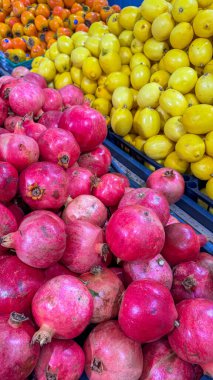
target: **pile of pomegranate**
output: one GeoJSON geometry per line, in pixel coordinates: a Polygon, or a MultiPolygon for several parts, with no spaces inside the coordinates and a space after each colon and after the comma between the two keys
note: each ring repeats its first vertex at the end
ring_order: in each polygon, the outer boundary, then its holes
{"type": "Polygon", "coordinates": [[[170,205],[180,199],[184,192],[184,180],[178,172],[165,168],[157,170],[150,175],[144,188],[131,188],[128,178],[122,174],[110,172],[111,153],[103,144],[107,131],[105,118],[85,102],[82,91],[71,84],[58,91],[47,87],[46,81],[34,72],[21,76],[19,71],[10,76],[0,78],[0,313],[0,378],[6,380],[75,380],[80,379],[83,372],[92,380],[199,380],[203,373],[213,376],[212,328],[213,324],[213,257],[200,249],[207,241],[205,236],[197,234],[191,226],[180,222],[170,214],[170,205]]]}

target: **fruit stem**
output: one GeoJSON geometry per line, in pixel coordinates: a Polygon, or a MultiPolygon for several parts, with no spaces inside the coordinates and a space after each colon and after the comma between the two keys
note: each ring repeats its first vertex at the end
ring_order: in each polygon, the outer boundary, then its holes
{"type": "Polygon", "coordinates": [[[97,243],[95,246],[95,252],[101,256],[106,263],[107,259],[109,253],[109,249],[107,244],[105,243],[97,243]]]}
{"type": "Polygon", "coordinates": [[[9,317],[9,321],[8,322],[10,326],[18,328],[16,327],[19,327],[22,323],[23,322],[28,320],[30,319],[23,314],[18,313],[16,312],[12,312],[9,317]]]}
{"type": "Polygon", "coordinates": [[[0,243],[3,247],[8,248],[14,248],[15,250],[15,243],[14,238],[16,233],[10,233],[0,238],[0,243]]]}
{"type": "Polygon", "coordinates": [[[103,365],[102,361],[96,358],[94,358],[91,364],[91,369],[96,372],[98,373],[102,373],[103,371],[103,365]]]}
{"type": "Polygon", "coordinates": [[[103,270],[103,269],[100,265],[96,265],[98,266],[95,266],[90,269],[90,273],[96,275],[96,274],[100,274],[103,270]]]}
{"type": "Polygon", "coordinates": [[[46,344],[49,343],[50,343],[54,334],[54,331],[47,326],[43,325],[33,336],[31,342],[31,344],[39,343],[41,347],[42,346],[46,344]]]}
{"type": "Polygon", "coordinates": [[[191,289],[194,288],[197,284],[196,280],[192,277],[194,276],[189,276],[185,278],[182,282],[182,284],[185,289],[185,290],[189,291],[193,290],[191,289]]]}

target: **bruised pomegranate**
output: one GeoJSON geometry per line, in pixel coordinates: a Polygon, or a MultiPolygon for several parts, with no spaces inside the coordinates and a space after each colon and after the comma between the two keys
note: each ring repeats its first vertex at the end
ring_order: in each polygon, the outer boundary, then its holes
{"type": "Polygon", "coordinates": [[[157,281],[149,279],[144,279],[142,280],[132,282],[128,287],[125,292],[122,300],[118,318],[119,324],[124,333],[130,338],[141,343],[147,343],[159,339],[173,330],[177,316],[177,312],[170,291],[164,286],[157,281]]]}
{"type": "Polygon", "coordinates": [[[78,167],[72,167],[67,170],[68,184],[68,194],[73,198],[75,198],[80,195],[87,194],[91,194],[92,190],[92,182],[94,177],[91,171],[87,169],[78,167]]]}
{"type": "Polygon", "coordinates": [[[123,178],[113,173],[108,173],[99,178],[95,178],[92,184],[93,190],[92,189],[92,194],[103,202],[104,205],[108,207],[117,206],[119,202],[123,196],[124,195],[126,186],[124,181],[123,178]]]}
{"type": "Polygon", "coordinates": [[[0,227],[0,254],[4,254],[7,249],[1,245],[2,243],[2,238],[3,236],[16,231],[18,227],[17,222],[14,215],[13,214],[7,207],[0,203],[0,221],[1,219],[0,227]]]}
{"type": "Polygon", "coordinates": [[[111,163],[111,159],[112,159],[110,151],[104,145],[100,144],[96,149],[88,153],[85,153],[81,155],[78,161],[80,167],[83,167],[88,169],[95,175],[99,177],[107,173],[109,170],[111,163]]]}
{"type": "Polygon", "coordinates": [[[87,375],[90,380],[100,380],[100,378],[104,380],[138,380],[142,372],[143,366],[143,356],[140,344],[128,338],[122,331],[119,326],[117,321],[108,321],[98,324],[92,331],[87,338],[84,344],[84,350],[86,359],[85,370],[87,375]]]}
{"type": "Polygon", "coordinates": [[[4,162],[0,161],[0,202],[9,202],[16,195],[18,184],[18,173],[15,167],[8,162],[4,162]]]}

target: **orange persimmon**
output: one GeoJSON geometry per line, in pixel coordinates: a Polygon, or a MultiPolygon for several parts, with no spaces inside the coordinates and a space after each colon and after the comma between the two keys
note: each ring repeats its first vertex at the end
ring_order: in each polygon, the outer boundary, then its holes
{"type": "Polygon", "coordinates": [[[32,48],[30,53],[31,57],[32,58],[33,58],[44,55],[45,51],[45,47],[44,49],[41,45],[37,44],[38,45],[34,45],[32,48]]]}
{"type": "Polygon", "coordinates": [[[71,36],[71,30],[69,28],[59,27],[56,34],[57,34],[57,38],[59,38],[61,36],[65,35],[69,37],[71,36]]]}
{"type": "Polygon", "coordinates": [[[56,36],[55,32],[48,30],[50,31],[48,31],[44,33],[45,37],[45,41],[47,44],[50,39],[55,39],[56,37],[56,36]]]}
{"type": "Polygon", "coordinates": [[[24,34],[30,37],[33,36],[37,36],[38,32],[37,34],[37,30],[34,24],[31,23],[24,26],[24,34]]]}
{"type": "Polygon", "coordinates": [[[63,0],[47,0],[47,3],[51,9],[55,9],[53,8],[57,6],[64,7],[64,3],[63,0]]]}
{"type": "Polygon", "coordinates": [[[114,9],[112,7],[108,6],[105,6],[101,8],[100,12],[100,16],[102,21],[106,22],[107,18],[111,16],[114,12],[115,13],[114,9]]]}
{"type": "Polygon", "coordinates": [[[24,11],[21,16],[21,21],[24,26],[28,25],[29,24],[34,22],[35,18],[33,14],[29,11],[24,11]]]}
{"type": "Polygon", "coordinates": [[[22,16],[21,15],[26,9],[25,5],[21,2],[19,1],[15,1],[12,6],[12,10],[14,15],[18,17],[22,16]]]}
{"type": "Polygon", "coordinates": [[[24,32],[24,28],[22,24],[20,23],[15,23],[12,28],[12,32],[14,37],[19,37],[23,36],[24,32]]]}
{"type": "Polygon", "coordinates": [[[87,21],[91,24],[90,25],[95,22],[100,21],[100,14],[96,12],[88,12],[85,16],[85,21],[87,21]]]}
{"type": "Polygon", "coordinates": [[[48,31],[48,20],[46,19],[47,18],[41,15],[37,15],[39,16],[36,16],[35,21],[35,25],[38,32],[43,32],[48,31]]]}
{"type": "Polygon", "coordinates": [[[49,40],[47,44],[47,48],[49,49],[51,45],[57,41],[57,40],[53,38],[49,40]]]}
{"type": "Polygon", "coordinates": [[[11,28],[9,27],[10,26],[4,23],[0,23],[0,33],[2,38],[13,37],[12,35],[11,28]]]}
{"type": "Polygon", "coordinates": [[[64,0],[64,3],[65,7],[70,9],[74,3],[76,1],[74,0],[64,0]]]}
{"type": "Polygon", "coordinates": [[[77,25],[75,30],[76,32],[81,31],[88,32],[89,28],[85,23],[82,23],[77,25]]]}
{"type": "Polygon", "coordinates": [[[105,6],[108,6],[108,1],[106,0],[94,0],[92,10],[96,12],[100,12],[101,8],[105,6]]]}
{"type": "Polygon", "coordinates": [[[76,14],[77,12],[82,10],[83,9],[82,5],[76,2],[72,5],[71,12],[72,14],[76,14]]]}
{"type": "Polygon", "coordinates": [[[36,7],[35,14],[36,16],[41,15],[47,18],[50,16],[50,10],[48,5],[46,4],[38,4],[37,9],[36,7]]]}
{"type": "Polygon", "coordinates": [[[13,49],[13,40],[10,38],[5,38],[1,40],[1,50],[5,52],[5,51],[9,49],[13,49]]]}
{"type": "Polygon", "coordinates": [[[20,19],[15,16],[7,16],[5,19],[5,24],[9,25],[9,26],[12,30],[13,25],[18,22],[20,22],[20,19]]]}
{"type": "Polygon", "coordinates": [[[16,49],[20,49],[26,52],[27,48],[26,42],[20,37],[15,37],[13,40],[13,48],[16,49]]]}
{"type": "Polygon", "coordinates": [[[63,26],[63,22],[61,18],[58,16],[54,16],[50,18],[49,21],[49,26],[50,30],[53,30],[51,31],[56,32],[58,28],[63,26]]]}
{"type": "Polygon", "coordinates": [[[80,16],[78,16],[73,14],[69,16],[69,26],[73,31],[76,30],[77,25],[79,24],[83,24],[84,22],[84,18],[83,18],[80,16]]]}
{"type": "Polygon", "coordinates": [[[121,11],[121,7],[119,5],[115,4],[116,5],[112,5],[113,10],[114,8],[115,13],[119,13],[121,11]]]}

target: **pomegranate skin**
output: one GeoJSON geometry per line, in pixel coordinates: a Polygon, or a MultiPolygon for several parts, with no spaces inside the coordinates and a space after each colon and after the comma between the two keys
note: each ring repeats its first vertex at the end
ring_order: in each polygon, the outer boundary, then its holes
{"type": "Polygon", "coordinates": [[[88,195],[92,193],[92,182],[94,177],[91,171],[85,168],[75,167],[70,167],[72,168],[68,168],[67,172],[68,180],[68,194],[73,198],[75,198],[80,195],[88,195]]]}
{"type": "Polygon", "coordinates": [[[16,195],[18,184],[18,173],[14,166],[7,162],[4,162],[0,161],[0,202],[9,202],[16,195]]]}
{"type": "Polygon", "coordinates": [[[140,343],[148,343],[159,339],[173,330],[175,322],[177,318],[177,313],[172,296],[168,289],[157,281],[148,279],[142,279],[144,280],[135,281],[129,285],[125,292],[122,300],[118,318],[119,324],[124,333],[130,338],[140,343]]]}
{"type": "Polygon", "coordinates": [[[35,293],[44,282],[45,277],[43,271],[36,269],[30,267],[21,262],[16,256],[8,256],[1,260],[0,273],[0,314],[8,314],[15,310],[19,313],[23,313],[30,310],[31,302],[35,293]]]}
{"type": "Polygon", "coordinates": [[[83,280],[93,296],[94,306],[93,315],[91,319],[91,323],[98,323],[113,319],[117,317],[119,310],[121,299],[122,294],[124,290],[124,287],[122,282],[115,273],[114,273],[109,269],[99,266],[91,268],[90,272],[81,275],[79,279],[83,280]]]}
{"type": "Polygon", "coordinates": [[[203,267],[208,269],[212,274],[213,276],[213,257],[212,255],[205,252],[200,252],[200,253],[197,260],[195,261],[198,263],[203,267]]]}
{"type": "Polygon", "coordinates": [[[75,342],[71,340],[65,341],[60,341],[53,338],[53,341],[47,345],[42,348],[39,360],[36,366],[35,371],[36,380],[45,380],[50,378],[52,379],[56,378],[59,380],[75,380],[79,379],[83,372],[85,363],[85,356],[83,351],[81,347],[75,342]]]}
{"type": "Polygon", "coordinates": [[[35,84],[29,82],[25,83],[22,79],[21,82],[11,89],[9,96],[9,104],[13,112],[20,116],[24,116],[28,113],[34,112],[33,113],[35,114],[41,109],[44,103],[44,97],[43,92],[41,88],[35,84]]]}
{"type": "Polygon", "coordinates": [[[174,274],[173,284],[171,292],[174,299],[176,303],[181,301],[185,299],[198,298],[204,298],[208,299],[213,300],[213,276],[210,271],[206,268],[202,267],[198,260],[197,262],[190,261],[188,262],[181,263],[174,267],[173,276],[174,274]]]}
{"type": "Polygon", "coordinates": [[[17,380],[25,380],[31,373],[35,367],[39,357],[40,347],[37,345],[32,346],[30,343],[35,330],[31,322],[26,319],[22,314],[12,313],[12,316],[6,315],[0,315],[0,338],[1,342],[0,349],[1,364],[0,369],[0,375],[1,379],[8,380],[16,379],[17,380]]]}
{"type": "Polygon", "coordinates": [[[4,128],[10,132],[14,132],[15,126],[16,126],[18,122],[19,123],[21,124],[23,122],[23,118],[20,116],[15,115],[11,115],[7,117],[4,123],[4,128]]]}
{"type": "MultiPolygon", "coordinates": [[[[0,203],[0,221],[1,219],[0,228],[0,244],[2,244],[2,238],[3,236],[16,231],[18,227],[17,222],[14,215],[13,214],[7,207],[0,203]]],[[[0,246],[0,254],[4,254],[7,250],[7,248],[6,248],[1,245],[0,246]]]]}
{"type": "Polygon", "coordinates": [[[58,128],[58,125],[61,117],[63,113],[61,112],[63,111],[46,111],[48,112],[44,112],[39,119],[39,123],[43,124],[46,128],[58,128]]]}
{"type": "Polygon", "coordinates": [[[171,216],[170,214],[169,219],[166,225],[167,226],[171,224],[178,223],[179,223],[179,220],[172,215],[171,216]]]}
{"type": "Polygon", "coordinates": [[[164,338],[156,342],[146,344],[143,348],[144,365],[142,374],[139,380],[194,380],[194,370],[192,365],[180,359],[172,350],[166,338],[164,338]]]}
{"type": "Polygon", "coordinates": [[[162,255],[172,267],[182,262],[185,262],[197,259],[199,255],[200,249],[201,244],[200,243],[199,235],[196,234],[192,227],[187,224],[181,223],[175,223],[165,227],[165,243],[163,248],[161,252],[162,255]]]}
{"type": "Polygon", "coordinates": [[[3,99],[0,98],[0,128],[3,125],[5,120],[6,120],[8,112],[8,107],[6,103],[5,103],[3,99]]]}
{"type": "Polygon", "coordinates": [[[114,255],[122,260],[128,261],[140,259],[150,259],[159,254],[163,247],[164,243],[165,235],[163,227],[159,219],[153,211],[140,205],[134,205],[122,208],[114,212],[109,221],[106,228],[106,241],[110,249],[114,255]]]}
{"type": "Polygon", "coordinates": [[[64,205],[66,201],[68,194],[68,178],[63,168],[56,164],[48,162],[39,162],[31,165],[23,171],[20,175],[19,183],[19,187],[20,193],[24,201],[33,209],[58,209],[64,205]]]}
{"type": "Polygon", "coordinates": [[[119,326],[117,321],[107,321],[96,326],[89,335],[84,344],[84,350],[86,359],[85,370],[87,375],[90,380],[100,380],[100,378],[104,380],[138,380],[142,372],[143,364],[143,357],[141,345],[125,336],[119,326]]]}
{"type": "Polygon", "coordinates": [[[169,289],[172,287],[173,275],[171,268],[164,258],[159,254],[154,257],[155,258],[144,260],[138,260],[126,262],[123,263],[123,270],[124,274],[125,282],[128,285],[134,281],[148,278],[158,281],[169,289]]]}
{"type": "Polygon", "coordinates": [[[99,177],[107,173],[109,170],[111,163],[112,158],[109,149],[107,149],[104,145],[100,144],[96,149],[88,153],[85,153],[81,155],[78,161],[80,167],[83,167],[88,169],[95,175],[99,177]]]}
{"type": "Polygon", "coordinates": [[[133,205],[134,204],[138,204],[145,207],[152,209],[156,214],[159,218],[162,224],[166,225],[169,219],[170,214],[170,210],[168,201],[167,201],[166,197],[159,192],[151,189],[145,188],[140,188],[136,189],[132,189],[132,190],[125,193],[120,202],[118,206],[118,208],[120,208],[133,205]]]}
{"type": "Polygon", "coordinates": [[[70,275],[77,276],[76,274],[72,272],[64,266],[58,262],[50,266],[44,270],[45,275],[45,279],[48,280],[49,280],[57,276],[62,275],[70,275]]]}
{"type": "Polygon", "coordinates": [[[32,120],[27,119],[23,124],[23,127],[25,131],[26,135],[32,138],[36,141],[38,142],[39,138],[47,129],[45,126],[39,123],[36,123],[32,120]]]}
{"type": "Polygon", "coordinates": [[[15,203],[12,203],[7,206],[10,211],[11,211],[15,218],[17,222],[18,227],[19,226],[25,215],[24,216],[24,211],[22,209],[19,205],[15,203]]]}
{"type": "Polygon", "coordinates": [[[184,300],[179,303],[176,306],[178,314],[178,322],[175,328],[168,337],[169,342],[173,350],[181,359],[193,364],[200,364],[203,368],[203,364],[207,366],[208,364],[213,362],[212,337],[211,331],[213,323],[213,301],[205,299],[198,298],[196,299],[184,300]]]}
{"type": "Polygon", "coordinates": [[[92,192],[93,195],[102,201],[102,202],[106,207],[110,207],[117,206],[123,196],[125,192],[125,188],[126,186],[123,178],[113,173],[108,173],[99,178],[95,178],[93,183],[92,184],[93,189],[92,192]]]}
{"type": "Polygon", "coordinates": [[[61,110],[62,108],[62,98],[59,91],[56,90],[51,88],[45,88],[43,89],[44,99],[45,99],[44,102],[43,107],[42,107],[44,112],[55,110],[61,110]]]}
{"type": "Polygon", "coordinates": [[[33,343],[38,342],[42,345],[50,342],[53,336],[60,339],[71,339],[76,337],[82,333],[90,321],[93,313],[93,300],[91,294],[83,283],[77,278],[71,275],[60,275],[48,281],[41,287],[39,289],[35,295],[32,302],[32,312],[35,322],[40,328],[34,336],[32,341],[33,343]]]}

